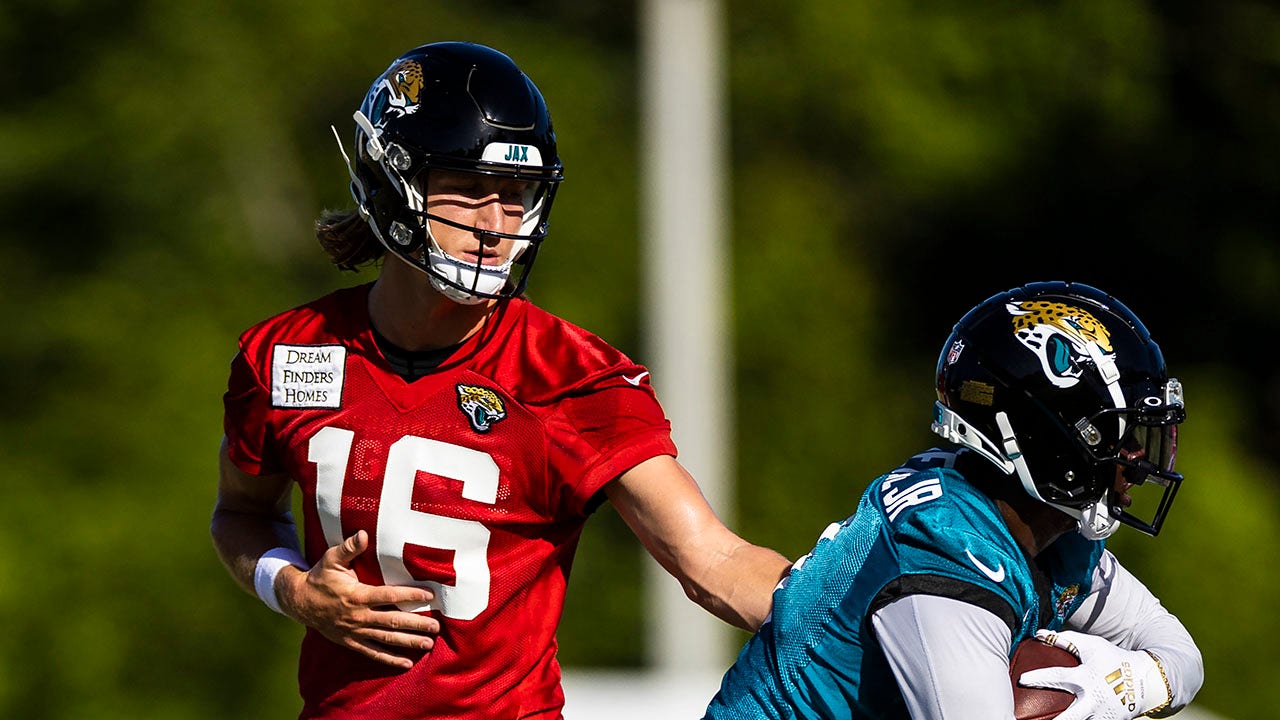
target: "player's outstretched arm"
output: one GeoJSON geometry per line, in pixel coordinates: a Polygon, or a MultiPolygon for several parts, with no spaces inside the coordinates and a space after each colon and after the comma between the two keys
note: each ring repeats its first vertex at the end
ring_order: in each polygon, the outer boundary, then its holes
{"type": "MultiPolygon", "coordinates": [[[[404,586],[376,586],[360,583],[351,564],[368,546],[368,535],[361,530],[338,545],[329,548],[314,567],[304,570],[288,565],[276,574],[272,590],[281,612],[324,635],[328,639],[379,662],[406,669],[413,665],[414,658],[431,649],[440,626],[436,619],[394,608],[395,603],[424,604],[434,597],[429,589],[404,586]]],[[[225,440],[220,450],[218,495],[211,523],[212,542],[223,564],[242,589],[256,596],[255,573],[260,558],[271,549],[284,548],[301,555],[296,528],[289,512],[291,481],[286,475],[254,476],[243,472],[230,460],[225,440]]]]}
{"type": "Polygon", "coordinates": [[[725,526],[706,500],[693,477],[671,456],[663,455],[648,459],[605,487],[608,498],[651,555],[678,580],[690,598],[719,618],[742,629],[753,631],[765,620],[771,608],[773,591],[792,563],[773,550],[748,543],[725,526]]]}

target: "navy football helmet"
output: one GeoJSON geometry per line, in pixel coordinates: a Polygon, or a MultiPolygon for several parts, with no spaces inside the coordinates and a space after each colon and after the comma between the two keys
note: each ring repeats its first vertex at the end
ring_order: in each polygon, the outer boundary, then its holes
{"type": "Polygon", "coordinates": [[[969,311],[954,327],[938,358],[934,431],[948,440],[966,446],[1008,475],[1016,476],[1026,493],[1075,517],[1081,533],[1092,540],[1107,537],[1123,522],[1153,536],[1158,534],[1183,477],[1174,470],[1178,426],[1185,418],[1182,384],[1168,376],[1163,356],[1141,321],[1121,302],[1094,287],[1078,283],[1048,282],[1030,284],[997,294],[969,311]],[[1149,521],[1129,513],[1131,486],[1158,485],[1164,489],[1149,521]]]}
{"type": "Polygon", "coordinates": [[[455,301],[470,304],[489,298],[505,299],[522,293],[546,230],[556,189],[564,176],[549,113],[540,91],[506,54],[474,43],[442,42],[420,46],[398,57],[372,84],[354,118],[356,122],[354,160],[343,151],[351,176],[351,191],[361,213],[385,248],[428,274],[435,288],[455,301]],[[524,192],[522,225],[515,235],[461,225],[426,211],[427,174],[437,169],[517,179],[528,183],[524,192]],[[443,252],[432,236],[432,222],[459,227],[483,237],[513,239],[516,245],[506,262],[496,267],[454,258],[443,252]]]}

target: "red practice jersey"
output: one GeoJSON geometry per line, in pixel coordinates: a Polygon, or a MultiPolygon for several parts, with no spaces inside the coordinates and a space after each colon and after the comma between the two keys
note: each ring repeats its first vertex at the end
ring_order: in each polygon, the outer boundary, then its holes
{"type": "Polygon", "coordinates": [[[611,480],[650,457],[676,453],[668,423],[647,380],[647,371],[595,336],[517,298],[501,304],[484,327],[433,373],[409,383],[393,372],[374,342],[367,311],[369,284],[340,291],[260,323],[242,335],[225,396],[225,428],[232,462],[251,475],[286,473],[299,485],[303,499],[305,555],[314,564],[326,549],[362,528],[368,532],[372,546],[354,562],[360,580],[369,584],[418,584],[437,592],[432,604],[402,609],[433,613],[443,625],[435,647],[406,672],[369,660],[308,629],[301,651],[299,678],[304,718],[559,718],[563,704],[555,638],[572,558],[594,495],[611,480]]]}

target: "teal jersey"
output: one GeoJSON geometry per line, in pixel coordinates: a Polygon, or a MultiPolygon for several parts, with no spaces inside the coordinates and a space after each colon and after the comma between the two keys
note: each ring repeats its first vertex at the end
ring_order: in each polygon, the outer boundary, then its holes
{"type": "Polygon", "coordinates": [[[873,633],[870,617],[877,609],[906,595],[925,594],[954,598],[990,610],[1010,627],[1013,646],[1042,628],[1057,630],[1089,593],[1094,570],[1103,552],[1103,542],[1086,540],[1076,532],[1062,536],[1033,562],[1012,537],[993,501],[956,470],[956,452],[935,450],[917,455],[903,467],[878,478],[864,491],[855,514],[827,531],[808,555],[798,561],[774,594],[772,615],[749,641],[727,673],[705,716],[709,720],[783,718],[908,718],[908,713],[894,677],[873,633]]]}

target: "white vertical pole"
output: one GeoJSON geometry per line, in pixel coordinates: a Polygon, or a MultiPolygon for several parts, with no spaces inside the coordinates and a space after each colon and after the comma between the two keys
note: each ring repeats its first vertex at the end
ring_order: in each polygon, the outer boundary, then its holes
{"type": "MultiPolygon", "coordinates": [[[[682,463],[698,481],[713,508],[729,524],[731,407],[727,272],[730,255],[723,249],[726,221],[723,178],[727,121],[722,102],[722,52],[720,7],[718,0],[643,0],[640,13],[642,141],[640,162],[643,197],[642,251],[646,347],[654,385],[670,420],[682,463]]],[[[718,673],[725,669],[729,628],[687,599],[676,581],[650,560],[647,579],[649,662],[657,671],[679,673],[718,673]]]]}

